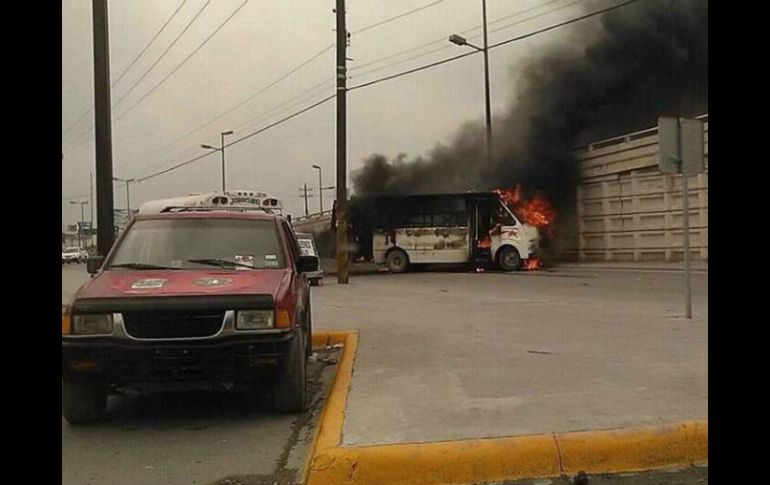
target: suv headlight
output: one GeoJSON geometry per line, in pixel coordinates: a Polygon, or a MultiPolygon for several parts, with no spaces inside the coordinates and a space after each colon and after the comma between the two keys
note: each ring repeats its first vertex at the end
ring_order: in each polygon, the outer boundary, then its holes
{"type": "Polygon", "coordinates": [[[111,334],[113,329],[113,319],[112,314],[88,314],[84,315],[74,315],[72,319],[72,335],[88,335],[111,334]]]}
{"type": "Polygon", "coordinates": [[[260,329],[273,328],[274,324],[274,314],[273,310],[246,310],[244,311],[238,311],[236,318],[236,329],[243,330],[256,330],[260,329]]]}

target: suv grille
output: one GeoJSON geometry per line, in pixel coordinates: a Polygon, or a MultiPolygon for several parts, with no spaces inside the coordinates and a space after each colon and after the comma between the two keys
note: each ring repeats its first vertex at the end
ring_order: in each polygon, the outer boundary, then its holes
{"type": "Polygon", "coordinates": [[[225,311],[219,311],[167,310],[161,311],[131,311],[122,313],[126,332],[132,337],[137,338],[156,339],[177,338],[208,337],[217,334],[223,326],[225,311]]]}

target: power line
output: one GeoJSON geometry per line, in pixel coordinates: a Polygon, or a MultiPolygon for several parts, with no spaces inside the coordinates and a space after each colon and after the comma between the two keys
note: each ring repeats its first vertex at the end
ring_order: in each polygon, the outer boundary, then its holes
{"type": "MultiPolygon", "coordinates": [[[[454,45],[444,45],[444,46],[403,59],[372,69],[360,73],[356,76],[363,76],[384,70],[388,68],[430,55],[442,51],[456,48],[454,45]]],[[[542,13],[525,18],[489,31],[489,33],[492,33],[507,29],[511,27],[557,11],[581,3],[582,0],[577,0],[570,3],[542,13]]],[[[517,13],[518,14],[509,15],[496,20],[496,22],[520,15],[533,8],[529,8],[517,13]]],[[[446,44],[447,38],[443,39],[426,44],[420,47],[441,43],[446,44]]],[[[473,31],[482,26],[462,31],[461,34],[473,31]]],[[[374,64],[381,61],[374,61],[367,64],[368,65],[374,64]]],[[[469,38],[472,39],[480,36],[480,34],[469,38]]],[[[409,51],[420,50],[416,48],[409,51]]],[[[397,57],[395,55],[388,57],[397,57]]],[[[536,7],[537,9],[543,5],[536,7]]]]}
{"type": "Polygon", "coordinates": [[[335,45],[331,44],[307,59],[269,84],[258,91],[239,102],[212,119],[194,129],[189,131],[160,147],[146,154],[131,160],[129,164],[139,159],[151,156],[171,146],[218,121],[260,95],[264,93],[273,87],[289,77],[331,49],[335,45]]]}
{"type": "MultiPolygon", "coordinates": [[[[337,94],[333,94],[323,99],[273,123],[261,129],[240,138],[228,144],[224,145],[224,148],[230,147],[247,139],[283,123],[335,98],[337,94]]],[[[169,172],[199,160],[214,153],[213,151],[212,151],[191,159],[150,175],[143,177],[137,179],[137,182],[142,182],[169,172]]]]}
{"type": "MultiPolygon", "coordinates": [[[[445,37],[423,44],[371,61],[353,67],[348,71],[353,71],[413,52],[418,51],[429,46],[447,43],[447,37],[445,37]]],[[[557,0],[549,0],[548,2],[531,7],[502,17],[488,22],[488,25],[492,25],[508,19],[519,16],[530,11],[535,10],[556,2],[557,0]]],[[[494,30],[492,33],[509,27],[568,7],[580,3],[580,0],[573,2],[542,13],[505,26],[494,30]]],[[[462,34],[466,34],[482,28],[484,24],[481,24],[458,33],[462,34]]],[[[426,55],[437,52],[445,48],[441,48],[427,52],[421,55],[426,55]]],[[[421,56],[415,56],[407,60],[415,59],[421,56]]],[[[398,64],[399,62],[389,64],[389,66],[398,64]]],[[[376,72],[376,70],[371,70],[367,73],[376,72]]],[[[447,48],[453,48],[453,46],[447,46],[447,48]]]]}
{"type": "Polygon", "coordinates": [[[347,88],[348,91],[352,91],[361,88],[400,77],[417,72],[444,64],[458,60],[462,58],[481,53],[480,51],[474,51],[476,50],[438,61],[411,69],[377,79],[347,88]]]}
{"type": "MultiPolygon", "coordinates": [[[[77,199],[90,197],[91,193],[92,192],[88,192],[83,194],[72,196],[62,197],[62,201],[74,200],[77,199]]],[[[113,189],[117,186],[119,182],[113,182],[113,189]]]]}
{"type": "MultiPolygon", "coordinates": [[[[114,88],[118,83],[138,60],[149,48],[177,14],[188,0],[183,0],[180,4],[147,44],[134,58],[111,85],[114,88]]],[[[65,137],[67,133],[83,119],[93,111],[94,107],[92,104],[89,109],[74,122],[62,133],[62,137],[65,137]]]]}
{"type": "Polygon", "coordinates": [[[131,62],[123,71],[114,82],[112,85],[114,87],[125,75],[128,71],[149,48],[160,35],[178,13],[188,0],[183,0],[180,4],[172,14],[161,27],[149,42],[144,48],[131,62]]]}
{"type": "MultiPolygon", "coordinates": [[[[489,45],[489,49],[491,49],[517,41],[521,40],[570,24],[623,7],[637,2],[640,0],[628,0],[622,3],[592,12],[588,14],[565,21],[512,38],[495,44],[489,45]]],[[[479,54],[482,52],[474,50],[460,55],[438,61],[377,79],[347,88],[350,91],[369,86],[400,77],[444,64],[458,60],[471,55],[479,54]]]]}
{"type": "MultiPolygon", "coordinates": [[[[252,99],[265,92],[273,86],[297,71],[332,48],[335,44],[331,44],[276,80],[271,84],[260,90],[206,123],[192,130],[151,152],[128,162],[129,164],[141,158],[153,155],[173,145],[217,121],[245,104],[252,99]]],[[[295,97],[235,127],[235,131],[250,124],[264,120],[262,116],[271,113],[295,99],[302,97],[304,93],[311,91],[334,79],[333,77],[301,93],[295,97]]],[[[429,55],[444,50],[454,48],[453,45],[429,51],[416,56],[370,70],[360,74],[362,76],[383,70],[398,64],[429,55]]],[[[542,7],[554,3],[559,0],[550,0],[548,2],[513,13],[494,20],[487,24],[491,25],[542,7]]],[[[394,20],[445,1],[442,0],[426,5],[362,29],[363,30],[394,20]]],[[[428,45],[447,42],[445,38],[386,57],[391,58],[404,53],[414,51],[428,45]]],[[[540,16],[541,15],[525,18],[518,22],[504,26],[493,31],[498,31],[540,16]]],[[[544,15],[570,6],[579,3],[579,0],[541,14],[544,15]]],[[[351,70],[380,62],[386,58],[382,58],[352,69],[351,70]]],[[[482,25],[460,32],[465,33],[477,30],[482,25]]]]}
{"type": "MultiPolygon", "coordinates": [[[[640,0],[628,0],[622,3],[602,9],[565,21],[490,45],[490,49],[498,47],[571,24],[592,17],[638,2],[640,0]]],[[[431,63],[347,88],[350,91],[362,88],[448,63],[473,55],[481,53],[476,50],[431,63]]],[[[333,94],[325,98],[263,128],[242,137],[224,146],[223,148],[230,147],[247,139],[268,130],[335,98],[337,94],[333,94]]],[[[214,153],[208,152],[199,156],[153,174],[137,179],[138,183],[164,174],[181,167],[187,165],[214,153]]]]}
{"type": "Polygon", "coordinates": [[[351,31],[350,34],[356,34],[384,25],[388,23],[410,15],[426,9],[444,2],[446,0],[437,0],[432,3],[425,5],[384,20],[374,23],[356,31],[351,31]]]}
{"type": "Polygon", "coordinates": [[[552,30],[604,13],[638,2],[640,0],[627,0],[627,1],[613,6],[598,10],[585,15],[562,22],[519,36],[496,43],[489,46],[490,49],[498,47],[510,43],[521,40],[552,30]]]}
{"type": "Polygon", "coordinates": [[[334,81],[335,77],[330,77],[310,88],[309,88],[279,104],[240,124],[233,128],[236,132],[250,125],[256,124],[266,120],[274,113],[282,110],[282,108],[287,107],[292,108],[298,104],[302,103],[308,99],[317,96],[320,92],[319,88],[327,89],[331,86],[327,86],[330,82],[334,81]]]}
{"type": "MultiPolygon", "coordinates": [[[[155,61],[134,83],[116,102],[112,103],[111,109],[113,109],[119,105],[139,84],[158,64],[180,39],[183,35],[198,18],[211,2],[211,0],[207,0],[206,2],[190,21],[187,23],[183,29],[155,61]]],[[[78,147],[84,143],[76,143],[92,132],[94,125],[92,123],[87,130],[75,139],[76,145],[70,145],[73,149],[78,147]]],[[[91,111],[89,110],[86,115],[91,111]]]]}
{"type": "MultiPolygon", "coordinates": [[[[257,124],[271,117],[271,113],[282,110],[280,109],[289,104],[292,108],[308,99],[318,95],[318,88],[324,86],[336,78],[332,77],[308,89],[303,91],[297,95],[292,97],[285,101],[261,113],[256,117],[248,120],[232,128],[236,132],[240,131],[244,128],[250,125],[257,124]]],[[[191,147],[178,155],[180,156],[198,148],[196,147],[191,147]]]]}
{"type": "Polygon", "coordinates": [[[184,28],[153,63],[131,86],[112,106],[114,110],[145,78],[158,64],[173,47],[200,16],[210,3],[212,0],[207,0],[206,2],[190,21],[186,24],[184,28]]]}
{"type": "Polygon", "coordinates": [[[254,136],[263,132],[269,129],[293,118],[327,102],[328,101],[336,97],[336,93],[327,97],[292,114],[284,118],[261,129],[249,134],[242,137],[230,143],[225,145],[225,147],[229,147],[244,140],[254,136]]]}
{"type": "Polygon", "coordinates": [[[227,19],[223,22],[191,53],[168,74],[130,107],[120,115],[115,118],[116,121],[120,120],[141,103],[164,83],[204,46],[208,43],[208,41],[226,25],[248,2],[250,0],[244,0],[244,2],[235,9],[227,19]]]}

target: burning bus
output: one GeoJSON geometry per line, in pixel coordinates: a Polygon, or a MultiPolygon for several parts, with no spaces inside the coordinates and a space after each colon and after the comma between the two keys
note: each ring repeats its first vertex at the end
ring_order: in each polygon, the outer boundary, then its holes
{"type": "Polygon", "coordinates": [[[411,264],[462,263],[496,267],[506,271],[517,271],[533,257],[539,246],[539,233],[537,227],[522,223],[504,202],[498,192],[471,192],[467,193],[385,196],[354,198],[350,201],[349,236],[356,245],[359,257],[385,266],[393,273],[406,272],[411,264]]]}

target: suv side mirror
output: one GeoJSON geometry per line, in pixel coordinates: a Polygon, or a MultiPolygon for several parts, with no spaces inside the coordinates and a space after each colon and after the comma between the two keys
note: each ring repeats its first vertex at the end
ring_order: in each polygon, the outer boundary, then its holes
{"type": "Polygon", "coordinates": [[[301,255],[298,260],[298,271],[301,273],[317,271],[319,266],[319,259],[317,256],[301,255]]]}
{"type": "Polygon", "coordinates": [[[105,258],[104,256],[93,256],[88,258],[86,262],[87,268],[87,272],[92,275],[96,275],[104,262],[105,258]]]}

